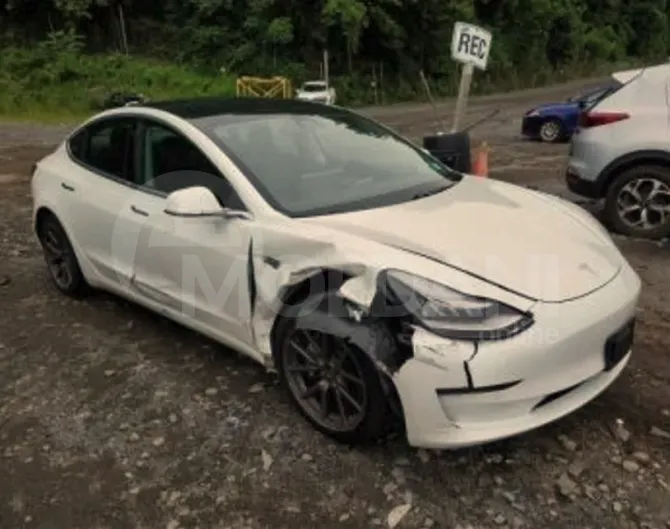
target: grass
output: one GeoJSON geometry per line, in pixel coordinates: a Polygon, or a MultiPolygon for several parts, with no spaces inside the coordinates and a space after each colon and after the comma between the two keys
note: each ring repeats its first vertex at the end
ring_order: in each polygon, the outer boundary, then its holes
{"type": "Polygon", "coordinates": [[[229,96],[235,94],[235,78],[221,73],[200,71],[179,65],[148,59],[132,57],[118,54],[88,55],[76,53],[40,53],[12,47],[0,54],[0,119],[48,122],[77,121],[101,109],[106,97],[115,92],[126,92],[141,93],[153,99],[164,99],[200,96],[229,96]]]}
{"type": "MultiPolygon", "coordinates": [[[[62,123],[77,122],[101,109],[105,99],[114,92],[141,93],[154,100],[187,97],[235,95],[235,77],[221,72],[200,70],[186,66],[151,59],[114,54],[83,55],[75,45],[72,50],[60,43],[54,45],[47,42],[30,49],[13,47],[5,48],[0,56],[0,121],[29,121],[45,123],[62,123]]],[[[582,78],[594,77],[641,65],[636,61],[615,64],[577,65],[556,71],[545,70],[526,75],[516,72],[501,74],[493,71],[476,75],[472,89],[475,94],[486,94],[535,87],[582,78]]],[[[372,96],[367,88],[361,89],[369,83],[352,78],[335,78],[341,103],[357,106],[371,104],[372,96]]],[[[415,83],[389,83],[385,87],[384,102],[389,103],[425,99],[422,89],[415,83]]],[[[437,100],[454,95],[458,88],[458,71],[454,70],[453,82],[433,87],[437,100]]]]}
{"type": "Polygon", "coordinates": [[[8,112],[0,111],[0,122],[21,122],[51,125],[66,125],[70,124],[74,125],[83,121],[93,114],[91,111],[85,112],[71,112],[66,110],[60,111],[51,110],[29,109],[30,110],[8,112]]]}

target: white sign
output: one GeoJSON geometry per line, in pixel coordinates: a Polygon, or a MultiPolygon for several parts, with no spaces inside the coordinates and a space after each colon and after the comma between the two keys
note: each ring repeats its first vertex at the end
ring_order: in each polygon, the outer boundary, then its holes
{"type": "Polygon", "coordinates": [[[453,30],[451,50],[452,58],[456,61],[466,64],[471,64],[482,70],[486,69],[491,46],[492,36],[490,32],[478,26],[462,22],[456,22],[453,30]]]}

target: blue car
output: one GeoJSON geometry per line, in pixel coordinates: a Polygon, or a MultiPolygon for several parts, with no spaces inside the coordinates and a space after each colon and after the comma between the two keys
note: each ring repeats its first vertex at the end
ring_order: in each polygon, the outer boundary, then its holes
{"type": "Polygon", "coordinates": [[[560,142],[569,140],[578,124],[580,114],[582,109],[591,106],[611,91],[613,87],[609,85],[592,89],[569,99],[565,102],[547,103],[531,109],[524,115],[522,123],[522,136],[546,142],[560,142]]]}

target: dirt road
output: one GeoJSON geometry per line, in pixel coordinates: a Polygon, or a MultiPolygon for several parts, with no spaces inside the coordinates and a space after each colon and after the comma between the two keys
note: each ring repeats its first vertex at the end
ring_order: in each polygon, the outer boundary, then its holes
{"type": "MultiPolygon", "coordinates": [[[[0,528],[80,529],[117,529],[359,527],[387,526],[389,512],[407,511],[398,528],[627,528],[670,529],[670,303],[662,300],[670,290],[670,255],[667,247],[652,243],[615,239],[644,280],[637,347],[629,369],[611,389],[578,413],[532,433],[484,448],[442,453],[411,450],[401,438],[390,439],[373,448],[352,450],[339,446],[315,432],[293,411],[272,377],[239,356],[139,308],[103,294],[75,303],[57,294],[48,281],[40,254],[30,234],[29,165],[59,139],[67,127],[0,124],[0,277],[7,277],[0,291],[0,528]],[[623,419],[625,432],[615,429],[616,419],[623,419]]],[[[568,96],[579,84],[567,86],[472,100],[471,119],[500,107],[501,111],[491,122],[474,130],[475,139],[486,139],[493,146],[491,165],[494,177],[541,186],[548,191],[561,189],[565,147],[543,146],[517,139],[521,113],[533,103],[568,96]]],[[[408,105],[364,110],[413,138],[430,131],[434,119],[427,105],[408,105]]]]}

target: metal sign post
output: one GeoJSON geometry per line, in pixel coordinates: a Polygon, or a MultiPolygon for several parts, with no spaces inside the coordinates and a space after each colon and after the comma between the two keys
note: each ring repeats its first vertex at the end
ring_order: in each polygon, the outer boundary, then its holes
{"type": "Polygon", "coordinates": [[[458,21],[454,26],[451,49],[452,57],[455,61],[463,64],[453,123],[451,133],[457,132],[465,114],[471,85],[475,67],[482,70],[486,69],[491,46],[492,36],[490,32],[478,26],[458,21]]]}
{"type": "Polygon", "coordinates": [[[451,130],[452,133],[458,131],[466,110],[472,78],[474,71],[474,67],[472,63],[467,63],[462,66],[461,73],[461,77],[453,122],[451,130]]]}

